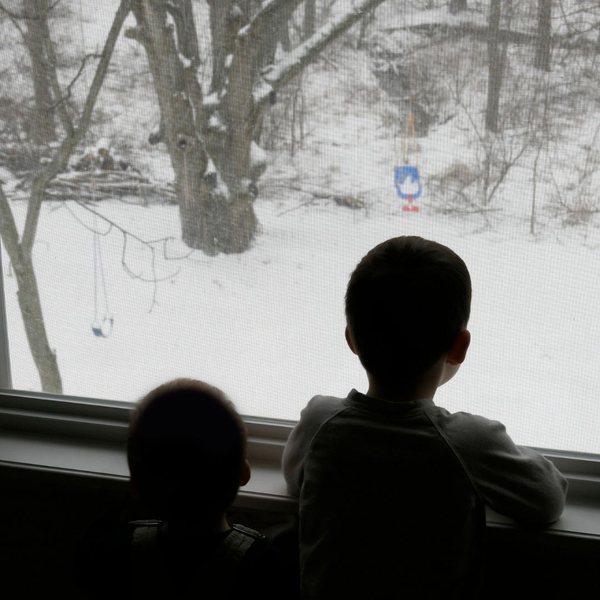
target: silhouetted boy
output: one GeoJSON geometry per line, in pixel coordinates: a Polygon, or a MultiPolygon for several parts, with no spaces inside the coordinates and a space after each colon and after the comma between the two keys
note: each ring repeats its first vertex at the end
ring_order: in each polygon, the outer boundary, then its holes
{"type": "Polygon", "coordinates": [[[514,444],[501,423],[465,413],[451,414],[432,402],[436,389],[451,378],[465,359],[471,336],[466,328],[470,315],[471,285],[468,269],[460,257],[443,245],[417,237],[395,237],[375,247],[361,261],[350,278],[346,294],[347,342],[368,373],[369,388],[366,395],[352,390],[346,399],[318,396],[310,400],[288,441],[282,462],[290,494],[299,496],[302,600],[361,599],[463,599],[477,597],[481,576],[481,564],[486,505],[521,522],[543,524],[556,520],[563,510],[567,483],[551,462],[532,450],[514,444]]]}
{"type": "Polygon", "coordinates": [[[78,562],[79,580],[99,598],[208,598],[216,600],[248,597],[273,598],[297,598],[297,582],[292,569],[275,547],[256,531],[237,525],[230,527],[226,519],[226,511],[235,498],[240,485],[245,485],[250,477],[250,467],[246,457],[246,428],[233,405],[219,389],[193,379],[179,379],[158,387],[143,398],[134,412],[128,436],[128,456],[132,488],[155,521],[135,521],[120,527],[104,523],[89,532],[81,546],[78,562]]]}

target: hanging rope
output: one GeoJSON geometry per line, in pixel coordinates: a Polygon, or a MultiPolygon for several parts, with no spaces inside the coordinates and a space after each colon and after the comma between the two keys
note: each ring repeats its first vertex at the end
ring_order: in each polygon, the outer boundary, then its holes
{"type": "MultiPolygon", "coordinates": [[[[98,217],[94,213],[93,236],[94,287],[94,321],[92,325],[92,330],[95,336],[106,338],[112,333],[114,322],[109,306],[107,288],[103,262],[102,249],[98,224],[98,217]],[[102,302],[102,308],[98,305],[102,302]]],[[[96,205],[95,172],[95,163],[91,164],[91,181],[92,199],[96,205]]]]}
{"type": "Polygon", "coordinates": [[[412,146],[414,158],[413,166],[418,167],[419,166],[418,147],[414,123],[414,117],[412,112],[409,112],[402,142],[402,155],[404,164],[407,165],[411,164],[409,160],[409,139],[412,138],[412,146]]]}
{"type": "MultiPolygon", "coordinates": [[[[111,314],[109,306],[105,272],[103,262],[102,249],[98,224],[98,218],[94,214],[93,231],[93,260],[94,282],[94,320],[92,324],[92,328],[93,334],[97,337],[107,338],[112,332],[114,320],[111,314]]],[[[83,18],[84,14],[81,0],[79,0],[79,18],[81,42],[81,47],[84,58],[86,55],[86,50],[85,37],[83,25],[83,18]]],[[[92,199],[95,205],[97,203],[95,173],[96,163],[94,156],[90,166],[92,199]]],[[[86,70],[84,66],[83,76],[86,86],[89,90],[89,83],[86,70]]]]}
{"type": "Polygon", "coordinates": [[[103,263],[102,250],[98,231],[94,230],[93,236],[94,278],[94,322],[92,326],[92,330],[95,336],[100,337],[107,338],[112,332],[114,320],[111,314],[108,299],[106,281],[103,263]],[[102,303],[103,307],[99,307],[100,303],[102,303]]]}

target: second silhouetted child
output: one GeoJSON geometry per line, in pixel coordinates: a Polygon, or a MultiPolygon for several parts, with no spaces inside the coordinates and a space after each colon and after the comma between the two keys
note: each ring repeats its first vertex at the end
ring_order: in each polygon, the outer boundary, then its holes
{"type": "Polygon", "coordinates": [[[157,599],[198,597],[225,600],[249,596],[273,599],[298,597],[296,571],[276,547],[257,532],[239,525],[229,525],[225,515],[239,489],[250,479],[250,467],[246,457],[246,431],[244,423],[232,404],[221,390],[197,380],[178,379],[155,388],[141,400],[133,413],[128,436],[128,457],[133,491],[141,500],[147,514],[156,519],[133,521],[129,523],[100,523],[88,533],[81,545],[77,561],[80,582],[96,597],[157,599]]]}

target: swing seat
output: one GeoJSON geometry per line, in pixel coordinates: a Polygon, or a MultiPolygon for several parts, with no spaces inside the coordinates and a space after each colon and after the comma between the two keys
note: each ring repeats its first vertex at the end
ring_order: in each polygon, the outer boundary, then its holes
{"type": "MultiPolygon", "coordinates": [[[[396,167],[394,173],[395,186],[399,197],[405,200],[408,199],[412,200],[420,198],[422,191],[418,167],[405,165],[405,166],[396,167]]],[[[414,208],[418,211],[418,206],[414,208]]]]}
{"type": "Polygon", "coordinates": [[[92,326],[92,330],[95,336],[103,338],[108,338],[112,332],[114,321],[113,317],[107,317],[100,323],[94,323],[92,326]]]}

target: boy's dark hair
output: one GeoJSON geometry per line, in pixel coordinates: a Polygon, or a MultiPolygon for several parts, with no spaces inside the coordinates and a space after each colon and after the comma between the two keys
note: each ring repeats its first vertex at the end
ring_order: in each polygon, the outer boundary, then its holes
{"type": "Polygon", "coordinates": [[[426,372],[451,346],[458,332],[467,325],[470,313],[471,283],[468,270],[463,260],[446,246],[415,236],[402,236],[382,242],[365,255],[351,275],[346,294],[346,316],[349,333],[362,364],[367,371],[386,385],[408,389],[415,386],[426,372]]]}
{"type": "Polygon", "coordinates": [[[128,460],[132,479],[137,492],[142,500],[157,513],[156,518],[168,519],[173,517],[215,514],[226,509],[233,501],[240,485],[246,453],[246,432],[244,423],[232,404],[221,390],[194,379],[178,379],[157,387],[141,400],[131,420],[128,439],[128,460]]]}

